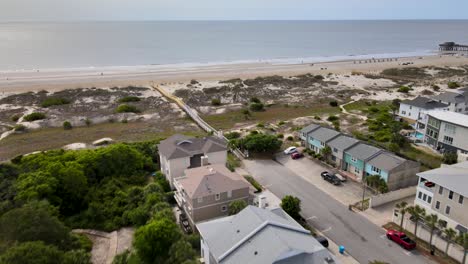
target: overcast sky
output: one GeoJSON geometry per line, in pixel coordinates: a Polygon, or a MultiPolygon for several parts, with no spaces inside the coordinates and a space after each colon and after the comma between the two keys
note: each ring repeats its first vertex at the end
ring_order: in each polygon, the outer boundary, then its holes
{"type": "Polygon", "coordinates": [[[468,19],[468,0],[0,0],[0,21],[28,21],[45,20],[49,21],[70,20],[295,20],[373,19],[468,19]]]}

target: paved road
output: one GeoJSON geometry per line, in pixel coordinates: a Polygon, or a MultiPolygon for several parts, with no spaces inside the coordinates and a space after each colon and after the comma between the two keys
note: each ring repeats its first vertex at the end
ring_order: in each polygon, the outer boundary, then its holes
{"type": "Polygon", "coordinates": [[[430,260],[421,255],[416,251],[409,252],[401,248],[397,245],[386,239],[384,230],[371,222],[359,214],[349,211],[347,207],[343,205],[290,170],[278,163],[272,160],[243,160],[246,168],[259,182],[280,198],[290,194],[296,196],[302,200],[302,214],[315,228],[319,230],[336,243],[345,246],[347,250],[355,259],[361,263],[366,264],[370,261],[377,260],[384,261],[393,264],[415,264],[432,263],[430,260]]]}

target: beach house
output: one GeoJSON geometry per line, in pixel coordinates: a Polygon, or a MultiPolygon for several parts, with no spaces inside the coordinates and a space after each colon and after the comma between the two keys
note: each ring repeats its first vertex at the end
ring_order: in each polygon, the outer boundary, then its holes
{"type": "Polygon", "coordinates": [[[365,165],[367,161],[376,156],[383,151],[383,150],[373,146],[365,144],[361,142],[344,151],[344,161],[342,169],[347,172],[352,174],[347,176],[350,176],[356,180],[361,181],[363,178],[365,170],[365,165]]]}
{"type": "Polygon", "coordinates": [[[173,189],[173,180],[183,176],[186,169],[199,167],[203,165],[214,164],[226,164],[227,158],[227,147],[225,142],[221,139],[213,136],[198,138],[187,137],[187,136],[176,134],[160,142],[158,148],[161,171],[165,176],[173,189]]]}
{"type": "Polygon", "coordinates": [[[466,197],[468,197],[468,161],[451,165],[444,165],[440,168],[418,173],[419,181],[414,203],[422,207],[426,210],[426,214],[436,214],[442,222],[443,226],[453,228],[461,233],[468,233],[468,202],[466,197]]]}
{"type": "Polygon", "coordinates": [[[308,134],[313,131],[319,128],[320,128],[320,126],[316,124],[311,124],[307,126],[300,130],[299,137],[301,140],[301,144],[307,148],[310,148],[310,144],[308,142],[308,134]]]}
{"type": "Polygon", "coordinates": [[[379,175],[386,182],[387,186],[390,191],[408,187],[413,186],[417,184],[418,179],[416,175],[420,170],[420,164],[414,161],[404,159],[386,151],[382,151],[368,160],[365,164],[365,176],[375,175],[379,175]]]}
{"type": "Polygon", "coordinates": [[[280,208],[271,209],[264,209],[252,206],[248,206],[239,213],[235,215],[197,224],[197,228],[200,234],[202,262],[208,264],[240,264],[244,263],[255,264],[322,264],[327,263],[340,264],[339,260],[324,247],[305,229],[280,208]]]}
{"type": "Polygon", "coordinates": [[[327,144],[330,148],[332,152],[331,155],[331,162],[333,162],[337,168],[338,168],[342,169],[344,165],[343,160],[345,151],[355,145],[359,143],[360,141],[350,136],[345,135],[341,134],[328,142],[327,144]]]}
{"type": "Polygon", "coordinates": [[[328,128],[324,127],[320,127],[318,128],[313,130],[307,134],[307,141],[310,149],[317,153],[320,153],[322,149],[323,149],[327,146],[327,142],[328,142],[341,134],[341,133],[335,130],[328,128]]]}
{"type": "Polygon", "coordinates": [[[449,111],[466,114],[468,113],[468,87],[446,92],[445,92],[433,97],[433,99],[441,103],[448,104],[447,108],[449,111]]]}
{"type": "Polygon", "coordinates": [[[224,164],[214,164],[185,170],[184,176],[174,180],[174,185],[176,190],[174,196],[178,205],[185,213],[193,226],[197,222],[220,217],[228,215],[229,204],[234,201],[242,200],[248,203],[252,200],[250,192],[250,184],[241,176],[236,173],[229,171],[224,164]]]}

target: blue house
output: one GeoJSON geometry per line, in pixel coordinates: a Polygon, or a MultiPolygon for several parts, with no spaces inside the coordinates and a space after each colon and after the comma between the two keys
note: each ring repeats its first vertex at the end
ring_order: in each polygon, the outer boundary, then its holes
{"type": "Polygon", "coordinates": [[[322,149],[326,147],[326,143],[333,139],[341,134],[341,133],[335,130],[323,127],[314,130],[309,133],[308,134],[307,143],[308,141],[309,147],[310,149],[317,153],[320,153],[322,149]]]}
{"type": "Polygon", "coordinates": [[[363,178],[365,169],[365,165],[367,161],[374,157],[378,154],[384,150],[362,143],[359,143],[346,150],[344,154],[344,160],[342,169],[353,174],[359,182],[363,178]]]}
{"type": "Polygon", "coordinates": [[[302,129],[299,136],[301,140],[302,145],[306,147],[306,148],[310,148],[310,146],[307,139],[308,138],[308,134],[317,129],[321,127],[320,126],[316,124],[310,124],[302,129]]]}
{"type": "Polygon", "coordinates": [[[360,141],[350,136],[344,135],[342,134],[328,142],[327,144],[330,148],[332,151],[331,160],[335,165],[338,169],[343,167],[343,163],[344,153],[346,150],[359,143],[360,141]]]}

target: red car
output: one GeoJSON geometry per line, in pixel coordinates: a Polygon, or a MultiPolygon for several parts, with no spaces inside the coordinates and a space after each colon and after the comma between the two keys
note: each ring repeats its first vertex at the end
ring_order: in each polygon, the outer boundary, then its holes
{"type": "Polygon", "coordinates": [[[295,152],[291,154],[291,158],[294,159],[298,159],[303,157],[304,155],[302,153],[298,152],[295,152]]]}
{"type": "Polygon", "coordinates": [[[388,230],[386,234],[387,238],[395,242],[404,248],[408,250],[414,249],[416,247],[416,243],[407,236],[406,235],[405,233],[395,230],[388,230]]]}

